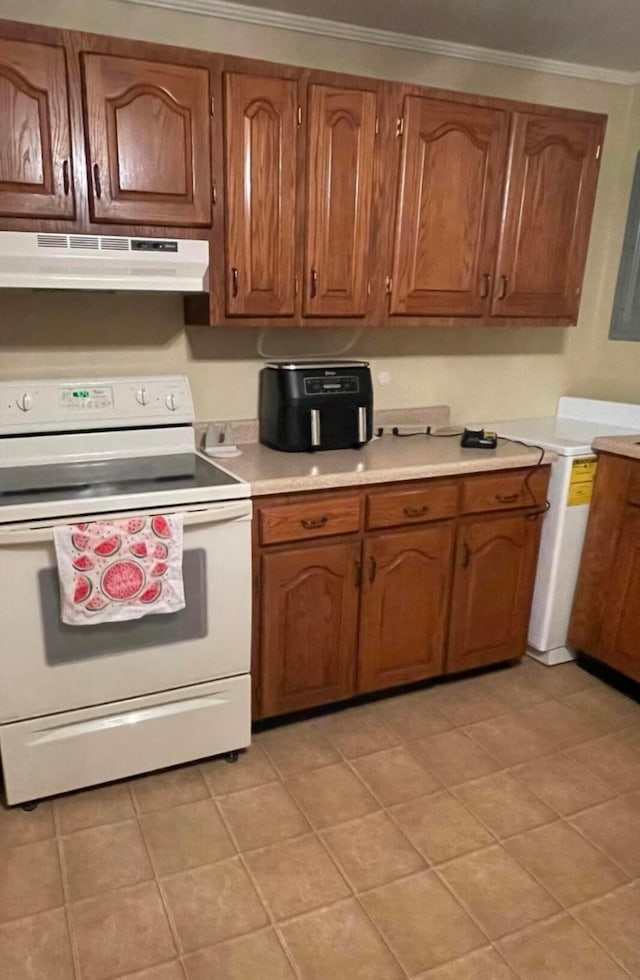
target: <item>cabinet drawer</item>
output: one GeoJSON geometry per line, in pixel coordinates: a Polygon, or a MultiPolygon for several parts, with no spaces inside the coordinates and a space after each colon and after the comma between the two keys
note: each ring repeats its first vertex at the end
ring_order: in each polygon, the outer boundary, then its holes
{"type": "Polygon", "coordinates": [[[360,529],[360,497],[355,496],[343,498],[296,502],[268,508],[259,508],[258,515],[260,544],[266,545],[355,532],[360,529]]]}
{"type": "Polygon", "coordinates": [[[455,483],[446,483],[409,490],[392,490],[369,494],[367,498],[367,528],[372,529],[398,526],[448,518],[456,516],[458,489],[455,483]]]}
{"type": "Polygon", "coordinates": [[[468,514],[528,507],[541,507],[545,504],[549,472],[549,468],[545,466],[535,470],[519,470],[484,475],[464,480],[463,488],[462,512],[468,514]]]}

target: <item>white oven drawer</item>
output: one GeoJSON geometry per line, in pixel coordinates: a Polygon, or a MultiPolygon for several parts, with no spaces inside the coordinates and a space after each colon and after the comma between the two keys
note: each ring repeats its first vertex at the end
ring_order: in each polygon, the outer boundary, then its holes
{"type": "Polygon", "coordinates": [[[246,747],[250,742],[250,676],[244,675],[226,680],[202,684],[169,692],[12,724],[0,726],[0,743],[7,801],[11,805],[174,765],[246,747]]]}

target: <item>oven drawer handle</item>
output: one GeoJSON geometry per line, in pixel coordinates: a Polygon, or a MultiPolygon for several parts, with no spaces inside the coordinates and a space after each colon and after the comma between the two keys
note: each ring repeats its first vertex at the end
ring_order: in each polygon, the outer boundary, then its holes
{"type": "MultiPolygon", "coordinates": [[[[249,517],[251,513],[247,506],[248,501],[240,501],[235,504],[225,504],[218,507],[210,507],[202,510],[187,512],[184,516],[184,527],[192,527],[202,525],[221,523],[226,521],[249,517]]],[[[0,531],[0,547],[26,544],[49,543],[53,538],[53,524],[32,528],[20,528],[8,531],[0,531]]],[[[148,514],[128,511],[126,515],[96,515],[97,520],[123,519],[123,517],[148,516],[148,514]]],[[[165,513],[177,513],[169,510],[165,513]]]]}

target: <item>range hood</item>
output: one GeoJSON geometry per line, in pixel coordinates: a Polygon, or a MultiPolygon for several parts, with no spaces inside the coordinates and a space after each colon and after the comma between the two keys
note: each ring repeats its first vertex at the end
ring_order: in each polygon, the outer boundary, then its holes
{"type": "Polygon", "coordinates": [[[154,238],[132,238],[116,236],[21,232],[0,232],[0,288],[57,289],[78,290],[202,292],[208,290],[209,243],[205,240],[154,238]]]}

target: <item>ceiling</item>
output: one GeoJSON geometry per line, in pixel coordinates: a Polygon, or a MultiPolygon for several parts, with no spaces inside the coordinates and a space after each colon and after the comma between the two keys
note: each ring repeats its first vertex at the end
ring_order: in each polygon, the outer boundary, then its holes
{"type": "Polygon", "coordinates": [[[529,56],[598,67],[617,71],[640,72],[640,0],[235,0],[243,5],[275,10],[437,40],[493,49],[529,56]]]}

